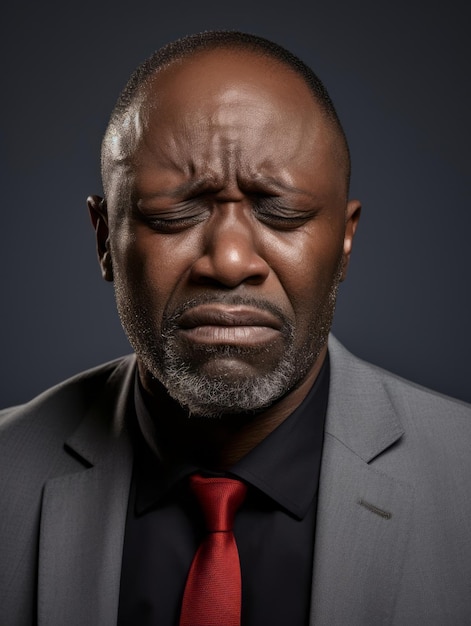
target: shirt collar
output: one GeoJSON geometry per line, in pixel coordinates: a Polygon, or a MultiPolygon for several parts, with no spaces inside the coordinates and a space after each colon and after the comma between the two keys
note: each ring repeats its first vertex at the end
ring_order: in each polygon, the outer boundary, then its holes
{"type": "MultiPolygon", "coordinates": [[[[299,407],[258,445],[231,468],[230,474],[243,480],[273,500],[280,506],[299,519],[303,518],[316,495],[319,479],[324,427],[328,398],[330,371],[328,354],[316,381],[299,407]]],[[[190,474],[203,469],[193,465],[185,464],[165,466],[160,459],[151,416],[145,402],[145,393],[136,375],[134,394],[136,417],[133,437],[136,451],[135,475],[136,487],[136,513],[142,514],[170,491],[175,484],[190,474]]]]}
{"type": "Polygon", "coordinates": [[[303,518],[317,492],[323,441],[324,426],[327,407],[330,371],[328,355],[312,388],[297,409],[255,448],[239,461],[232,469],[232,473],[249,483],[267,495],[299,519],[303,518]]]}

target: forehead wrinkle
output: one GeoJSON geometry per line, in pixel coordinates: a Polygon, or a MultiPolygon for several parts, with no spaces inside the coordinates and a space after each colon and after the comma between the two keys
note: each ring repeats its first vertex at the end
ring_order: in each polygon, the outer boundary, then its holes
{"type": "Polygon", "coordinates": [[[159,163],[192,179],[191,188],[200,187],[199,179],[206,180],[205,184],[217,187],[246,179],[254,186],[255,178],[266,177],[273,179],[281,190],[285,182],[292,193],[296,185],[290,185],[282,171],[290,160],[301,152],[306,139],[306,131],[312,135],[312,124],[329,124],[316,102],[309,97],[300,108],[299,102],[287,102],[283,94],[276,102],[265,97],[264,90],[255,92],[252,84],[223,81],[216,86],[215,93],[194,94],[196,98],[181,97],[171,106],[166,95],[174,96],[172,84],[160,86],[158,73],[147,87],[141,91],[142,97],[133,106],[134,119],[127,119],[127,133],[123,134],[119,156],[125,162],[133,152],[135,163],[140,165],[145,159],[145,155],[139,154],[137,143],[141,144],[149,154],[157,156],[159,163]],[[287,128],[282,140],[283,146],[275,161],[270,158],[270,128],[275,131],[286,124],[285,114],[292,113],[294,109],[298,110],[301,118],[314,114],[317,119],[306,120],[293,134],[293,128],[287,128]],[[267,142],[261,140],[261,127],[266,129],[267,142]],[[250,134],[251,126],[256,132],[250,134]],[[166,102],[167,108],[161,108],[166,102]]]}
{"type": "MultiPolygon", "coordinates": [[[[206,136],[208,125],[208,119],[201,115],[199,120],[195,120],[195,116],[187,115],[179,111],[161,112],[157,106],[143,106],[146,110],[141,117],[142,121],[140,125],[134,147],[134,159],[137,164],[145,163],[150,155],[157,165],[167,167],[186,174],[201,176],[209,169],[207,165],[210,161],[216,162],[214,156],[222,150],[212,149],[219,138],[211,139],[206,136]],[[202,136],[203,142],[199,141],[202,136]]],[[[208,177],[213,177],[210,172],[208,177]]]]}
{"type": "Polygon", "coordinates": [[[209,135],[203,134],[203,141],[188,142],[186,137],[181,137],[181,145],[177,148],[175,157],[169,159],[173,165],[174,169],[180,171],[191,178],[200,186],[205,186],[209,188],[219,189],[227,185],[230,179],[235,179],[241,152],[237,138],[231,139],[215,132],[209,135]]]}
{"type": "MultiPolygon", "coordinates": [[[[204,151],[190,151],[185,137],[181,138],[183,147],[176,149],[173,157],[165,151],[160,153],[149,135],[145,134],[141,140],[151,154],[159,153],[158,167],[165,165],[164,170],[184,175],[186,180],[169,185],[166,189],[149,194],[148,198],[191,196],[203,193],[214,193],[228,187],[237,187],[243,191],[259,193],[280,193],[285,192],[308,196],[314,199],[315,195],[304,189],[297,187],[293,178],[286,169],[284,164],[253,151],[254,158],[246,158],[243,145],[239,145],[238,136],[233,139],[217,135],[203,143],[204,151]]],[[[146,179],[151,181],[154,162],[148,168],[144,168],[136,180],[138,189],[146,179]]]]}

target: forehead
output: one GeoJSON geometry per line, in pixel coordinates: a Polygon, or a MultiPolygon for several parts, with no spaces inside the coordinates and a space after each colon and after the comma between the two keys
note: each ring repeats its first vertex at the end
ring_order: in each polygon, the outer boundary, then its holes
{"type": "Polygon", "coordinates": [[[225,171],[229,168],[273,168],[275,162],[281,169],[286,162],[314,168],[312,156],[316,152],[319,166],[332,156],[333,133],[323,111],[303,79],[293,70],[278,61],[246,51],[218,49],[194,54],[190,57],[174,62],[151,77],[140,92],[119,125],[109,133],[107,156],[112,164],[124,164],[129,170],[144,169],[153,162],[171,169],[201,169],[211,163],[211,167],[225,171]]]}
{"type": "Polygon", "coordinates": [[[157,98],[162,104],[169,100],[175,103],[197,106],[214,105],[220,98],[229,99],[233,97],[249,96],[269,99],[281,109],[296,107],[315,106],[313,95],[302,78],[288,66],[275,59],[251,51],[235,49],[216,49],[208,51],[201,51],[173,63],[153,76],[143,91],[154,104],[157,98]]]}

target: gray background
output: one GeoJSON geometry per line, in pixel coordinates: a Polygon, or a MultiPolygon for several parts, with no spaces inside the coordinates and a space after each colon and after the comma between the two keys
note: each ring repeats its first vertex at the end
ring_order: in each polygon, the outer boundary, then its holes
{"type": "Polygon", "coordinates": [[[1,245],[0,406],[21,402],[73,373],[130,351],[115,312],[112,287],[101,280],[95,254],[94,239],[85,208],[86,195],[100,192],[99,147],[109,111],[132,69],[159,46],[179,36],[208,28],[242,29],[274,39],[299,55],[318,72],[333,96],[350,141],[354,165],[352,195],[363,200],[364,208],[348,281],[342,287],[335,325],[336,335],[355,353],[413,380],[466,400],[471,401],[468,360],[471,346],[469,282],[470,220],[470,45],[468,8],[455,0],[440,3],[410,2],[259,2],[136,2],[20,3],[2,18],[2,184],[1,245]]]}

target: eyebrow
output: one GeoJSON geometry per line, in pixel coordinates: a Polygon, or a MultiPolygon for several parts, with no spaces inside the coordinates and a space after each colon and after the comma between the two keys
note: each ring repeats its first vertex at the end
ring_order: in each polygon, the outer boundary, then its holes
{"type": "MultiPolygon", "coordinates": [[[[157,191],[149,195],[147,199],[153,199],[165,197],[172,197],[170,198],[178,197],[182,195],[189,195],[201,193],[202,191],[211,187],[211,182],[207,179],[198,179],[194,180],[186,181],[171,189],[162,191],[157,191]]],[[[212,183],[212,188],[216,190],[220,187],[212,183]]]]}
{"type": "MultiPolygon", "coordinates": [[[[165,197],[170,198],[177,198],[182,196],[195,195],[205,193],[216,193],[224,188],[224,182],[218,182],[213,179],[205,178],[198,178],[200,179],[186,181],[169,190],[161,191],[157,191],[148,196],[146,199],[151,200],[165,197]]],[[[261,187],[268,193],[274,191],[283,191],[308,196],[313,199],[317,199],[315,195],[307,191],[280,181],[270,176],[259,176],[248,183],[242,183],[242,190],[246,189],[250,192],[250,187],[261,187]]],[[[260,189],[257,193],[263,193],[260,189]]]]}
{"type": "Polygon", "coordinates": [[[275,189],[304,195],[308,195],[314,198],[314,195],[307,191],[280,181],[272,177],[263,177],[261,176],[256,179],[256,183],[261,183],[263,186],[268,187],[275,188],[275,189]]]}

